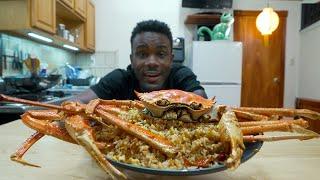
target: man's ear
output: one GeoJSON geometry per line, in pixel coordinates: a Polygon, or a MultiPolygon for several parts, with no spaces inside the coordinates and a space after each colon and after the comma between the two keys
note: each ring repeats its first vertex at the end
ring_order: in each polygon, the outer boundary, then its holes
{"type": "Polygon", "coordinates": [[[132,54],[130,54],[130,61],[132,65],[132,61],[133,59],[132,54]]]}
{"type": "Polygon", "coordinates": [[[170,60],[172,64],[174,58],[174,54],[172,52],[171,56],[171,60],[170,60]]]}

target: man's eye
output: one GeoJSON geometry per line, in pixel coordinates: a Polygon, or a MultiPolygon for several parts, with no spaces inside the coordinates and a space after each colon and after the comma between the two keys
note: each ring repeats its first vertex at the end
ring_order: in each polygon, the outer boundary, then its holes
{"type": "Polygon", "coordinates": [[[167,52],[163,51],[162,51],[158,53],[158,55],[160,58],[164,58],[169,54],[167,52]]]}
{"type": "Polygon", "coordinates": [[[143,52],[137,52],[136,55],[137,57],[142,58],[146,58],[147,57],[147,53],[143,52]]]}

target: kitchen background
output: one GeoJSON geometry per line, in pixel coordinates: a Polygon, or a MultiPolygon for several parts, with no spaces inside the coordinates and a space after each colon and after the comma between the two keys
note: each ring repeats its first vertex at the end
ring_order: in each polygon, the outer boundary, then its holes
{"type": "MultiPolygon", "coordinates": [[[[96,41],[96,51],[119,50],[119,67],[124,68],[129,64],[130,45],[129,41],[132,29],[137,22],[144,19],[159,19],[166,22],[170,25],[174,37],[185,37],[186,54],[185,65],[189,64],[192,42],[196,26],[184,24],[186,17],[191,14],[208,10],[185,8],[181,8],[181,0],[164,0],[160,1],[154,0],[127,0],[123,1],[111,0],[96,0],[96,36],[98,37],[96,41]]],[[[295,103],[296,97],[303,97],[316,99],[320,99],[320,77],[320,73],[318,69],[320,66],[320,52],[317,50],[320,44],[320,22],[316,23],[300,32],[301,6],[302,1],[278,0],[270,0],[269,5],[276,10],[288,10],[286,34],[285,64],[284,103],[284,107],[294,107],[295,103]]],[[[233,10],[262,10],[267,4],[267,0],[233,0],[233,10]]]]}
{"type": "MultiPolygon", "coordinates": [[[[121,1],[113,0],[94,0],[95,10],[95,52],[92,54],[80,53],[47,46],[31,41],[9,35],[2,34],[3,43],[10,49],[15,50],[18,45],[20,49],[36,56],[44,63],[48,64],[48,71],[69,63],[74,66],[89,70],[95,76],[102,76],[116,68],[125,68],[129,64],[130,42],[131,31],[137,22],[148,19],[158,19],[167,23],[170,27],[174,37],[183,37],[185,40],[185,65],[190,66],[191,62],[192,42],[195,38],[195,25],[185,24],[186,16],[199,12],[210,11],[221,12],[226,10],[184,8],[181,5],[181,0],[125,0],[121,1]]],[[[286,0],[270,0],[269,5],[276,10],[288,10],[286,30],[285,57],[284,107],[294,107],[295,103],[296,97],[300,97],[316,99],[320,99],[320,77],[320,73],[318,69],[320,63],[319,58],[320,53],[318,49],[320,42],[320,21],[301,31],[300,30],[301,8],[301,3],[310,1],[286,0]]],[[[267,4],[267,0],[234,0],[232,9],[226,11],[233,12],[233,10],[262,10],[267,4]]],[[[7,70],[6,75],[11,75],[16,72],[7,70]]]]}

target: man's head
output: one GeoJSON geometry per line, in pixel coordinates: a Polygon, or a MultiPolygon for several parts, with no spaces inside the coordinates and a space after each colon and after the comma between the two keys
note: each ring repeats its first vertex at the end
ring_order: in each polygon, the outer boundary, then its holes
{"type": "Polygon", "coordinates": [[[169,27],[165,23],[155,20],[149,20],[147,21],[143,21],[137,24],[132,33],[131,38],[131,51],[130,58],[132,67],[135,74],[139,82],[141,90],[146,91],[150,91],[162,89],[169,75],[173,57],[172,50],[172,35],[169,27]]]}

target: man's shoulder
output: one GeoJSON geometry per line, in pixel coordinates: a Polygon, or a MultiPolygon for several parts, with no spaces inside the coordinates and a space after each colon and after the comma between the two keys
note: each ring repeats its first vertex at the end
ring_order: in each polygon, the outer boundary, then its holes
{"type": "Polygon", "coordinates": [[[124,69],[116,68],[118,69],[115,69],[104,76],[103,78],[127,78],[131,76],[132,75],[131,71],[124,69]]]}
{"type": "Polygon", "coordinates": [[[172,64],[171,69],[171,74],[174,75],[178,73],[179,74],[180,74],[183,73],[181,74],[188,73],[192,73],[192,70],[188,67],[181,64],[172,64]]]}

